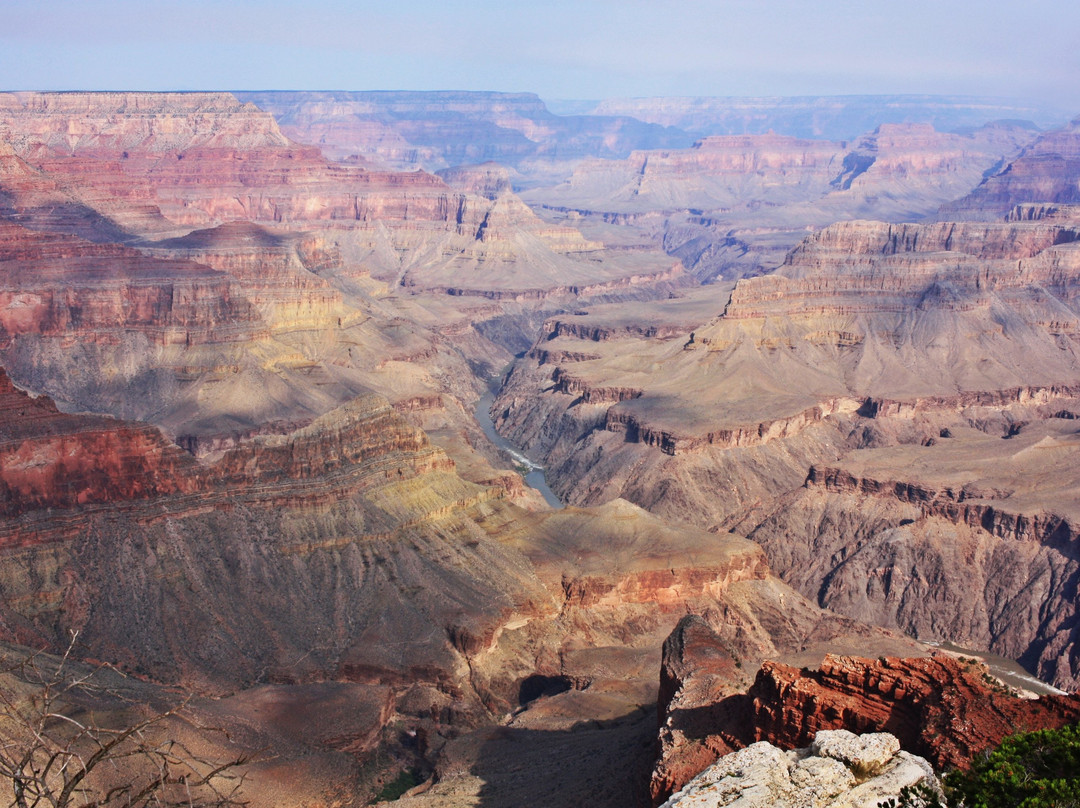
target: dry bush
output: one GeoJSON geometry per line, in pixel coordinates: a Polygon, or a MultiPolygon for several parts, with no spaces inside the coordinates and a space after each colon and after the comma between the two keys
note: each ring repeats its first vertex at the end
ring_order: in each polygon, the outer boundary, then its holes
{"type": "Polygon", "coordinates": [[[197,725],[186,709],[186,700],[165,710],[151,711],[146,706],[131,703],[106,681],[120,674],[107,665],[87,666],[75,661],[76,635],[60,658],[40,653],[6,656],[0,666],[0,774],[4,798],[18,808],[124,808],[140,806],[239,806],[243,757],[222,762],[210,760],[194,752],[170,733],[178,721],[187,722],[200,732],[221,731],[197,725]],[[124,726],[113,727],[96,719],[95,712],[84,705],[104,702],[123,703],[127,712],[142,716],[124,726]]]}

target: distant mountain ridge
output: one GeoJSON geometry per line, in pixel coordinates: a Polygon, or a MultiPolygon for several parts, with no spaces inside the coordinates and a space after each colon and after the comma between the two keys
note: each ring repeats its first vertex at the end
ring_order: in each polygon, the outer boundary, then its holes
{"type": "Polygon", "coordinates": [[[845,96],[737,97],[680,97],[611,98],[598,102],[593,107],[555,105],[556,109],[571,108],[588,115],[625,115],[650,123],[679,128],[695,136],[715,134],[763,134],[770,131],[797,137],[849,140],[886,123],[931,123],[937,131],[954,131],[980,126],[995,120],[1031,121],[1044,128],[1063,124],[1074,112],[1052,106],[1009,99],[966,96],[910,95],[852,95],[845,96]]]}

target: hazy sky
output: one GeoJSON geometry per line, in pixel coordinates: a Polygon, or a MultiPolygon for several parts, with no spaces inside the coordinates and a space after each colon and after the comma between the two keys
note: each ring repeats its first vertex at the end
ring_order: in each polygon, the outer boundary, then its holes
{"type": "Polygon", "coordinates": [[[373,1],[315,0],[0,0],[0,86],[4,89],[443,89],[534,91],[547,98],[598,98],[614,96],[935,93],[991,95],[1054,101],[1080,112],[1080,3],[1070,0],[905,0],[901,2],[834,0],[575,0],[373,1]]]}

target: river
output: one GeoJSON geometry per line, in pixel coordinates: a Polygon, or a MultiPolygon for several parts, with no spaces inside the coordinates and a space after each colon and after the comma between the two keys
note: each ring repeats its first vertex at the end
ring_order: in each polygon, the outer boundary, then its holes
{"type": "Polygon", "coordinates": [[[557,497],[547,484],[543,467],[537,464],[525,455],[522,451],[496,432],[493,422],[490,416],[490,410],[494,400],[494,394],[489,392],[480,398],[476,407],[475,416],[485,434],[498,448],[506,453],[518,464],[528,469],[524,477],[526,483],[540,493],[551,507],[558,509],[564,507],[564,503],[557,497]]]}
{"type": "Polygon", "coordinates": [[[1034,677],[1016,662],[984,651],[975,651],[945,642],[927,642],[931,645],[956,656],[965,656],[977,659],[985,663],[989,669],[990,673],[1011,687],[1034,695],[1057,694],[1066,696],[1066,692],[1059,689],[1034,677]]]}

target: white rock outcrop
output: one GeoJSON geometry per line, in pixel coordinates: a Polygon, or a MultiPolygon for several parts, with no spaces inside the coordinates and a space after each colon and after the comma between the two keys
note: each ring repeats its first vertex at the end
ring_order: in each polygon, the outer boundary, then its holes
{"type": "Polygon", "coordinates": [[[937,790],[939,784],[929,763],[922,758],[902,751],[896,737],[886,733],[874,733],[857,736],[847,730],[819,731],[809,748],[785,752],[767,742],[759,742],[722,758],[696,777],[664,804],[663,808],[718,808],[723,805],[744,808],[875,808],[891,798],[897,798],[903,788],[925,782],[937,790]]]}

